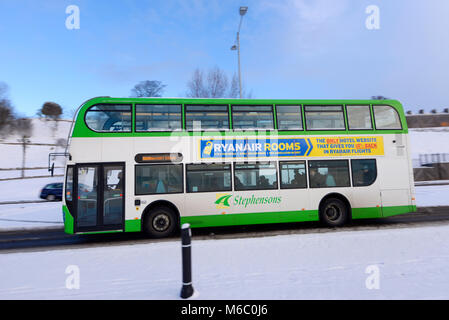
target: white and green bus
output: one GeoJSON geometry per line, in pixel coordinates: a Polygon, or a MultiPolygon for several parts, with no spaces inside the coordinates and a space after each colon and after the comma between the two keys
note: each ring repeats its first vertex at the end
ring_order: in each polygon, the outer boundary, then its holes
{"type": "Polygon", "coordinates": [[[148,98],[121,98],[99,97],[85,102],[76,113],[69,141],[63,204],[65,231],[70,234],[112,232],[144,232],[153,237],[164,237],[174,233],[182,223],[190,223],[191,228],[309,221],[320,221],[329,226],[340,226],[352,219],[385,217],[416,211],[407,124],[401,104],[394,100],[292,100],[148,98]]]}

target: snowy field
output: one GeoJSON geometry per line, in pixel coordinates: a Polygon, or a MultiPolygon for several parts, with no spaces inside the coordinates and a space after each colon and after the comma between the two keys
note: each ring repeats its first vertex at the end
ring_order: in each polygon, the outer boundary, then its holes
{"type": "MultiPolygon", "coordinates": [[[[25,170],[24,175],[26,177],[42,177],[49,176],[50,174],[47,168],[43,169],[31,169],[25,170]]],[[[0,170],[0,179],[22,178],[22,170],[18,169],[20,170],[0,170]]],[[[64,173],[64,168],[59,168],[55,167],[54,171],[54,175],[63,175],[64,173]]]]}
{"type": "MultiPolygon", "coordinates": [[[[193,240],[193,284],[202,299],[449,299],[449,225],[434,227],[362,231],[341,232],[280,236],[251,239],[215,240],[193,240]]],[[[1,267],[0,280],[0,299],[178,299],[181,286],[181,247],[178,241],[151,244],[52,251],[29,253],[0,254],[1,267]],[[73,288],[75,274],[73,270],[79,271],[79,289],[73,288]]]]}
{"type": "Polygon", "coordinates": [[[415,167],[419,165],[419,155],[424,154],[449,153],[449,128],[442,127],[440,128],[434,128],[412,129],[409,130],[409,134],[411,151],[411,156],[414,166],[415,167]]]}
{"type": "Polygon", "coordinates": [[[12,205],[0,205],[0,232],[14,230],[27,230],[32,229],[53,228],[58,227],[63,228],[62,206],[60,202],[45,202],[43,203],[20,204],[12,205]]]}
{"type": "Polygon", "coordinates": [[[59,182],[63,182],[64,177],[50,177],[46,178],[40,178],[24,179],[14,180],[0,181],[0,202],[19,201],[40,200],[39,196],[42,189],[46,184],[59,182]]]}
{"type": "MultiPolygon", "coordinates": [[[[57,122],[57,127],[55,121],[48,121],[44,119],[32,118],[33,129],[29,144],[26,149],[25,164],[25,168],[34,168],[41,167],[46,168],[48,165],[48,154],[56,152],[64,152],[65,148],[61,146],[55,146],[60,139],[66,140],[71,127],[71,121],[67,120],[61,120],[57,122]]],[[[0,169],[18,168],[22,166],[22,160],[23,154],[22,145],[19,144],[20,137],[16,135],[12,135],[5,137],[0,137],[0,153],[9,156],[0,158],[0,169]]],[[[17,170],[12,171],[8,170],[0,170],[0,179],[19,177],[21,172],[17,170]]],[[[25,176],[29,176],[48,175],[48,170],[25,170],[25,176]]],[[[55,159],[55,167],[63,167],[65,163],[65,158],[59,157],[55,159]]]]}

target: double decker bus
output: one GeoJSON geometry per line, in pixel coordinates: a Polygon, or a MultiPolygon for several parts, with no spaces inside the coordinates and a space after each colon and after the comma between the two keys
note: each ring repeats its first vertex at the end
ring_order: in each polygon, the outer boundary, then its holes
{"type": "Polygon", "coordinates": [[[416,211],[407,124],[401,104],[394,100],[297,100],[146,98],[121,98],[100,97],[84,102],[75,116],[68,145],[63,204],[65,231],[70,234],[112,232],[144,232],[153,237],[164,237],[174,233],[182,223],[189,223],[192,228],[203,227],[310,221],[320,221],[329,227],[341,226],[351,219],[378,218],[416,211]]]}

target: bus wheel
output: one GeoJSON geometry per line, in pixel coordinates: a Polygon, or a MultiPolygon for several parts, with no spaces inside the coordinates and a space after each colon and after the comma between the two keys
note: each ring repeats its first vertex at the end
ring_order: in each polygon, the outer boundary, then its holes
{"type": "Polygon", "coordinates": [[[161,206],[150,210],[145,216],[143,222],[143,231],[148,235],[154,238],[161,238],[169,236],[175,231],[177,223],[177,217],[175,213],[170,209],[166,207],[161,206]]]}
{"type": "Polygon", "coordinates": [[[329,198],[324,201],[320,207],[320,220],[328,226],[333,227],[338,227],[344,225],[348,219],[348,210],[347,206],[344,202],[339,199],[335,198],[329,198]]]}

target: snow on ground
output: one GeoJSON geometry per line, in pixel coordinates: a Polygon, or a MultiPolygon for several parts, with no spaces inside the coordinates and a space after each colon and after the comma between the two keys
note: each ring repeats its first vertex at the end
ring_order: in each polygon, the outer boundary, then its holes
{"type": "Polygon", "coordinates": [[[59,182],[63,182],[64,177],[48,177],[46,178],[40,178],[24,179],[14,180],[0,181],[0,202],[14,201],[27,200],[40,200],[39,196],[42,189],[46,184],[59,182]]]}
{"type": "Polygon", "coordinates": [[[427,128],[423,129],[410,129],[409,133],[411,152],[411,156],[414,161],[414,166],[418,166],[416,165],[419,164],[419,155],[424,154],[449,153],[449,128],[427,128]]]}
{"type": "Polygon", "coordinates": [[[437,185],[435,186],[415,186],[416,203],[418,207],[437,206],[449,206],[449,185],[437,185]]]}
{"type": "MultiPolygon", "coordinates": [[[[449,278],[446,273],[449,268],[449,225],[433,227],[341,232],[224,240],[193,240],[193,286],[199,293],[199,299],[449,299],[449,278]],[[368,278],[372,279],[378,269],[379,289],[368,289],[366,283],[368,278]]],[[[25,253],[0,254],[2,272],[0,274],[0,299],[178,299],[181,286],[181,247],[178,241],[147,244],[25,253]],[[79,269],[80,289],[66,289],[66,282],[72,283],[74,274],[68,266],[75,266],[79,269]]]]}
{"type": "Polygon", "coordinates": [[[0,206],[0,231],[31,229],[54,227],[63,227],[62,207],[60,202],[46,202],[42,203],[25,204],[3,205],[0,206]]]}
{"type": "MultiPolygon", "coordinates": [[[[56,122],[52,120],[47,120],[43,118],[31,118],[33,130],[30,139],[30,143],[40,143],[42,144],[55,143],[57,139],[67,139],[68,134],[70,130],[71,124],[71,119],[63,119],[56,122]]],[[[17,143],[20,136],[15,133],[13,134],[2,138],[1,142],[17,143]]]]}
{"type": "MultiPolygon", "coordinates": [[[[24,175],[26,177],[42,177],[49,176],[50,174],[47,168],[43,169],[31,169],[25,170],[24,175]]],[[[17,170],[0,170],[0,179],[21,178],[22,174],[21,170],[17,170]]],[[[54,175],[63,175],[64,173],[64,168],[57,168],[55,165],[54,171],[54,175]]]]}
{"type": "MultiPolygon", "coordinates": [[[[51,146],[29,145],[26,149],[25,160],[25,168],[37,168],[35,167],[48,168],[48,157],[49,153],[56,153],[54,152],[62,153],[65,149],[61,147],[51,146]]],[[[0,168],[22,168],[22,155],[23,153],[21,145],[15,145],[1,144],[0,142],[0,152],[8,156],[1,159],[0,162],[0,168]]],[[[65,161],[65,157],[59,157],[55,159],[55,167],[59,167],[64,165],[65,161]]],[[[8,171],[0,171],[0,178],[7,178],[6,176],[2,176],[8,171]]],[[[53,144],[53,141],[49,142],[53,144]]]]}
{"type": "MultiPolygon", "coordinates": [[[[30,144],[26,147],[25,168],[47,167],[48,163],[48,154],[56,152],[64,152],[65,148],[60,146],[55,146],[60,139],[66,140],[71,127],[71,121],[67,120],[61,120],[57,122],[57,127],[55,127],[55,121],[48,121],[44,119],[32,118],[33,130],[30,140],[30,144]]],[[[9,136],[0,138],[0,153],[8,156],[0,158],[0,168],[4,169],[9,168],[17,168],[22,166],[23,149],[19,142],[20,137],[15,134],[9,136]]],[[[20,176],[20,171],[8,171],[0,170],[0,179],[20,176]]],[[[58,167],[64,166],[65,162],[65,158],[59,157],[55,159],[55,166],[58,167]]],[[[28,171],[24,172],[26,176],[34,176],[39,175],[37,171],[28,171]]]]}

